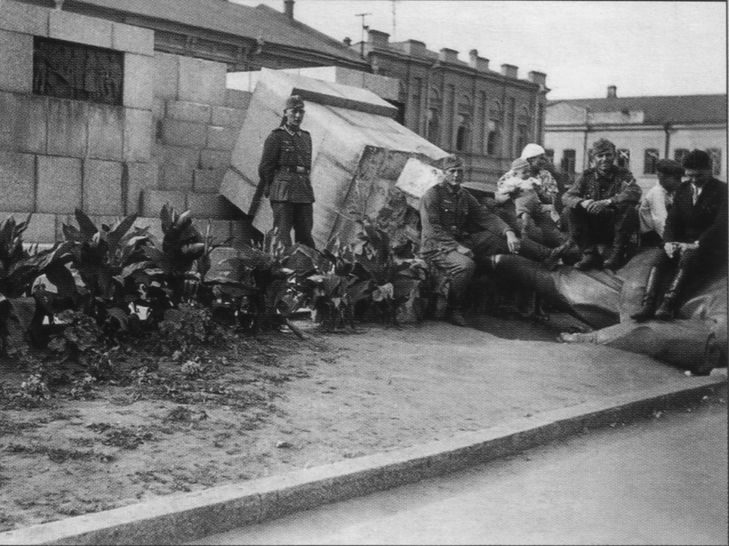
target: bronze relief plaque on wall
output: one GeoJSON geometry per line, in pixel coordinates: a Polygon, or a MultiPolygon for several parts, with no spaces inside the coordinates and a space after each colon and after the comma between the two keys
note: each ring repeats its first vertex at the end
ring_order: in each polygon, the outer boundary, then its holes
{"type": "Polygon", "coordinates": [[[34,37],[33,71],[33,90],[34,94],[94,102],[104,104],[121,105],[123,97],[123,52],[47,38],[34,37]]]}

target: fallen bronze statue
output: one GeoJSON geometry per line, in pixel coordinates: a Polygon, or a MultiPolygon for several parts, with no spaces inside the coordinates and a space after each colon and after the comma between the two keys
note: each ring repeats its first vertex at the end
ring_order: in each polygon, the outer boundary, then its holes
{"type": "Polygon", "coordinates": [[[605,270],[581,271],[569,266],[562,266],[551,272],[535,263],[516,255],[493,255],[486,273],[497,279],[505,280],[517,287],[534,291],[546,302],[558,310],[573,316],[595,329],[587,333],[561,334],[560,341],[571,343],[596,343],[632,352],[645,354],[698,375],[708,375],[713,368],[727,366],[727,269],[726,265],[691,283],[687,288],[674,320],[637,322],[629,317],[641,307],[649,271],[663,249],[643,249],[625,265],[614,273],[605,270]]]}

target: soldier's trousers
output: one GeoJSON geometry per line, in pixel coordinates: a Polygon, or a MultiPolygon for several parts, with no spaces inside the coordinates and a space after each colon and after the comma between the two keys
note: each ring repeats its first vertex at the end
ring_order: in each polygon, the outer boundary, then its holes
{"type": "Polygon", "coordinates": [[[289,248],[292,244],[290,233],[293,227],[295,236],[295,241],[312,248],[316,248],[311,233],[313,226],[313,207],[312,203],[295,203],[283,201],[271,201],[271,205],[273,214],[273,223],[274,229],[281,244],[289,248]]]}
{"type": "Polygon", "coordinates": [[[590,214],[583,208],[578,206],[568,208],[568,223],[570,236],[581,250],[592,252],[597,244],[605,244],[614,247],[620,247],[627,244],[632,234],[638,231],[639,219],[637,209],[634,203],[619,203],[609,207],[599,214],[590,214]]]}
{"type": "MultiPolygon", "coordinates": [[[[470,235],[461,243],[473,250],[474,256],[477,265],[482,265],[487,262],[489,256],[500,254],[510,254],[505,235],[501,233],[497,233],[490,231],[482,231],[470,235]]],[[[521,239],[521,247],[519,255],[534,261],[540,262],[547,258],[551,255],[551,249],[543,245],[529,239],[521,239]]]]}
{"type": "Polygon", "coordinates": [[[466,289],[474,274],[476,267],[474,260],[454,250],[447,252],[434,253],[426,259],[450,279],[450,284],[449,293],[448,297],[452,305],[459,309],[463,304],[463,297],[466,289]]]}

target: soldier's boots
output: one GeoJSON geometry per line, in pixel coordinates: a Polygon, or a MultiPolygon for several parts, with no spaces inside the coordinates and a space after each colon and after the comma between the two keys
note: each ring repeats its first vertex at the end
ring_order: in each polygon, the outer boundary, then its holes
{"type": "Polygon", "coordinates": [[[622,245],[613,247],[608,258],[604,261],[603,267],[614,271],[618,269],[624,265],[624,257],[626,250],[625,245],[622,245]]]}
{"type": "Polygon", "coordinates": [[[672,321],[675,316],[681,289],[682,289],[687,277],[687,273],[685,268],[679,267],[665,294],[661,304],[655,313],[655,319],[663,321],[672,321]]]}
{"type": "Polygon", "coordinates": [[[450,313],[449,321],[453,324],[462,327],[467,326],[466,320],[461,310],[459,309],[453,309],[450,313]]]}

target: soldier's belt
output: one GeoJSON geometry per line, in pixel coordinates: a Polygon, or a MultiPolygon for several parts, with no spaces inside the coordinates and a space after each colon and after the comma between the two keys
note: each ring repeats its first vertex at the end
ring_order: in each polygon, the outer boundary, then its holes
{"type": "Polygon", "coordinates": [[[301,166],[282,166],[279,171],[299,174],[309,174],[310,170],[309,168],[301,166]]]}

